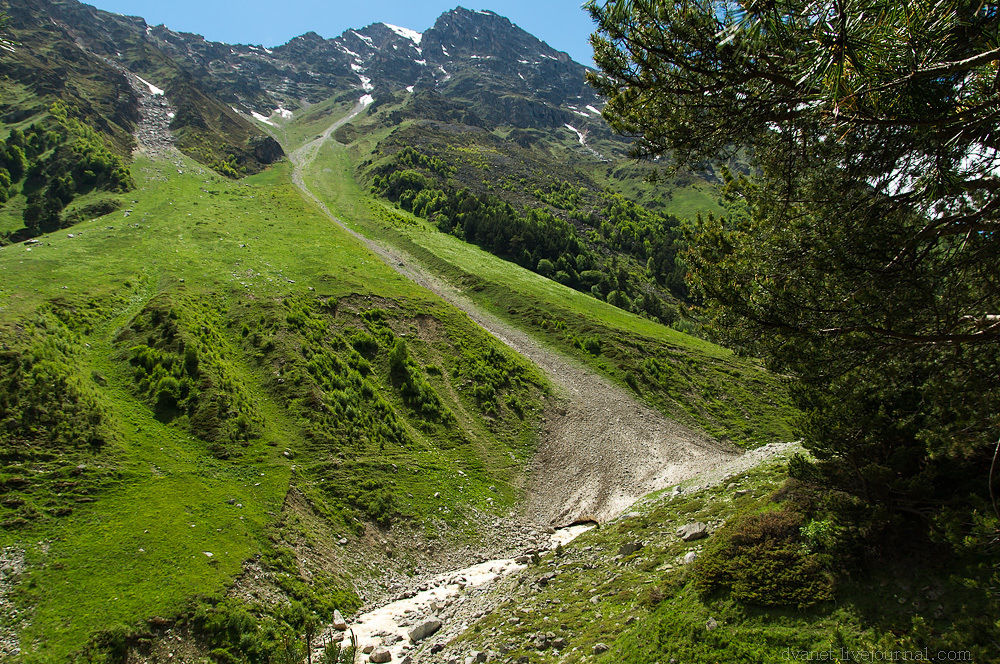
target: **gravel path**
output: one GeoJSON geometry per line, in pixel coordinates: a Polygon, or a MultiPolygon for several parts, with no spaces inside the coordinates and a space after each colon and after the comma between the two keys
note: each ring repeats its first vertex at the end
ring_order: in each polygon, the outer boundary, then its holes
{"type": "Polygon", "coordinates": [[[557,389],[557,398],[546,414],[541,444],[532,464],[528,486],[527,518],[537,523],[564,525],[580,519],[604,521],[623,513],[632,502],[652,491],[673,485],[719,466],[739,455],[740,451],[722,445],[699,432],[671,420],[634,398],[630,393],[578,363],[541,345],[527,334],[479,308],[455,288],[432,275],[399,250],[382,245],[348,228],[309,190],[303,174],[333,131],[359,114],[365,106],[359,103],[350,113],[330,126],[321,136],[290,154],[294,166],[293,180],[300,190],[324,212],[328,217],[378,255],[397,272],[433,292],[465,312],[485,330],[540,367],[557,389]]]}

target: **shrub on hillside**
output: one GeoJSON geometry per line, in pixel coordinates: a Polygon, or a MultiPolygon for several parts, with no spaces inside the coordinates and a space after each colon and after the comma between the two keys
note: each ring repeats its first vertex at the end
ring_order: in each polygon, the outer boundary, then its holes
{"type": "Polygon", "coordinates": [[[696,587],[702,592],[728,591],[733,599],[748,604],[763,606],[792,606],[804,608],[833,599],[833,578],[823,567],[820,557],[803,546],[801,535],[804,519],[802,515],[784,506],[775,510],[745,514],[734,519],[721,530],[694,567],[696,587]]]}

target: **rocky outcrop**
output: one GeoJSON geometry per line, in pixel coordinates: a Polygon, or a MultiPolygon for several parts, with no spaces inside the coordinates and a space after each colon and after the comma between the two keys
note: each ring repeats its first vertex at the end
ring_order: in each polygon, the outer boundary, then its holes
{"type": "Polygon", "coordinates": [[[271,164],[283,158],[285,153],[278,142],[269,136],[260,136],[251,140],[250,146],[254,156],[258,161],[264,164],[271,164]]]}

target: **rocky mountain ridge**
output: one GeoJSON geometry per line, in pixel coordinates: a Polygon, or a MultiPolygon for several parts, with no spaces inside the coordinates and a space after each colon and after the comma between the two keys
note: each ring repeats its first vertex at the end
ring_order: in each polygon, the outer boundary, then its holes
{"type": "Polygon", "coordinates": [[[310,31],[272,49],[259,45],[232,45],[208,41],[198,35],[175,32],[161,26],[144,28],[149,39],[181,65],[190,66],[200,77],[213,81],[217,93],[229,103],[266,117],[282,109],[296,109],[341,93],[372,94],[376,101],[405,93],[435,92],[453,100],[468,100],[496,112],[483,114],[494,124],[555,127],[582,118],[599,121],[599,98],[584,82],[586,68],[493,12],[458,8],[441,15],[432,27],[423,33],[379,22],[360,29],[350,29],[330,40],[310,31]],[[525,106],[547,107],[547,112],[512,112],[525,106]]]}
{"type": "Polygon", "coordinates": [[[169,87],[155,78],[169,59],[183,77],[218,100],[243,112],[268,117],[279,109],[296,109],[338,95],[371,93],[376,98],[408,92],[434,91],[452,99],[465,99],[496,108],[495,123],[517,126],[559,126],[574,119],[599,120],[599,99],[584,81],[586,68],[493,12],[457,8],[443,14],[424,33],[379,22],[327,39],[311,31],[275,47],[215,42],[196,34],[174,31],[163,25],[149,26],[142,18],[117,15],[70,0],[34,0],[21,10],[12,7],[15,16],[25,9],[48,17],[67,32],[78,46],[98,56],[118,62],[171,93],[169,87]],[[510,113],[511,109],[528,103],[549,107],[549,113],[510,113]]]}

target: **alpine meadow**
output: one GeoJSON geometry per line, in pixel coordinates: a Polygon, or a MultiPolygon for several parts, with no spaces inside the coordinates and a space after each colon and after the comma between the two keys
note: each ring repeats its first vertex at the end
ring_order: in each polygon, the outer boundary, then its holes
{"type": "Polygon", "coordinates": [[[422,31],[379,22],[328,38],[310,31],[280,45],[226,44],[69,0],[0,0],[0,661],[16,664],[681,663],[824,661],[1000,661],[1000,243],[1000,5],[991,2],[846,0],[590,0],[592,69],[511,23],[504,7],[448,10],[422,31]]]}

